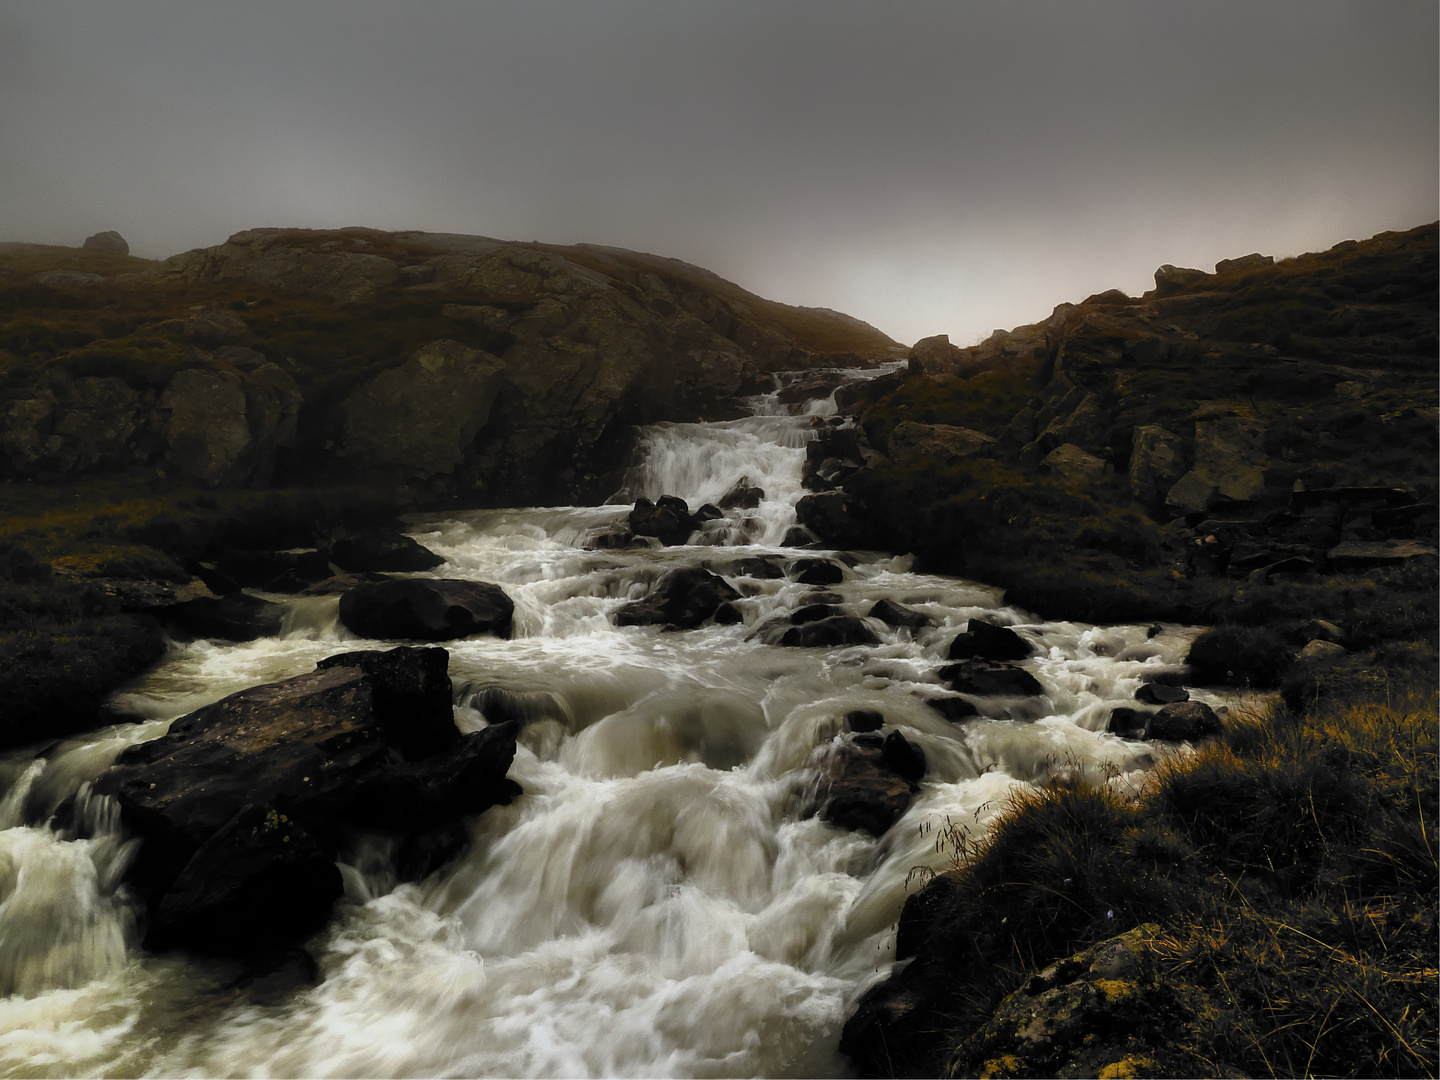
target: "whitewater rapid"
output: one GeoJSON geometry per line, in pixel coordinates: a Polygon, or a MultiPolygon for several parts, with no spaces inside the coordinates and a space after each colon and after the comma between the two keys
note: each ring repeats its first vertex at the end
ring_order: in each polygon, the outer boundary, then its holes
{"type": "Polygon", "coordinates": [[[360,640],[338,623],[336,597],[266,597],[288,606],[280,635],[248,643],[176,642],[156,669],[115,695],[116,706],[145,720],[0,758],[0,1074],[15,1076],[823,1076],[847,1071],[835,1045],[856,998],[893,967],[894,925],[906,896],[950,857],[935,840],[952,823],[979,837],[1013,791],[1078,775],[1137,790],[1162,751],[1103,732],[1111,707],[1130,702],[1144,675],[1179,666],[1198,628],[1041,623],[983,584],[912,572],[909,558],[870,552],[803,552],[779,546],[795,519],[806,445],[837,410],[824,398],[791,415],[772,396],[755,401],[757,416],[721,424],[660,424],[643,432],[641,460],[611,506],[497,509],[408,518],[408,532],[447,561],[433,575],[492,580],[515,600],[514,639],[473,638],[448,643],[458,725],[467,732],[513,716],[525,720],[511,774],[525,794],[472,820],[469,852],[423,882],[396,884],[387,836],[358,836],[341,867],[346,890],[329,927],[307,944],[321,979],[271,1000],[239,986],[231,964],[142,951],[122,875],[134,850],[111,805],[84,788],[125,746],[157,737],[174,718],[247,686],[304,673],[333,652],[395,644],[360,640]],[[813,815],[820,768],[853,709],[875,709],[924,751],[929,769],[907,813],[880,839],[828,825],[813,815]],[[978,699],[983,717],[954,725],[928,706],[951,638],[974,616],[1011,625],[1038,648],[1025,665],[1046,689],[1039,699],[978,699]],[[613,625],[613,615],[671,568],[699,564],[725,576],[739,591],[743,623],[681,632],[613,625]],[[766,493],[756,509],[731,512],[683,547],[592,549],[595,538],[621,528],[633,498],[678,494],[692,506],[718,501],[743,476],[766,493]],[[934,625],[916,631],[870,622],[881,644],[823,649],[780,648],[749,639],[762,622],[811,603],[823,600],[861,618],[884,597],[925,613],[934,625]],[[833,555],[848,566],[844,582],[823,588],[745,574],[747,557],[790,558],[833,555]],[[83,839],[47,827],[55,807],[78,793],[83,839]]]}

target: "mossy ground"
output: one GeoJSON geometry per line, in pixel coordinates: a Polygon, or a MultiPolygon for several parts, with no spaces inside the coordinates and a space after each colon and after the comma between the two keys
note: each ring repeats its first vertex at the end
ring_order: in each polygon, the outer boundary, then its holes
{"type": "Polygon", "coordinates": [[[395,511],[390,491],[356,487],[297,488],[266,491],[208,488],[139,470],[78,478],[67,484],[0,483],[0,703],[0,747],[38,741],[91,728],[107,719],[101,705],[114,688],[152,664],[163,652],[165,642],[153,617],[129,610],[98,587],[101,578],[182,583],[189,578],[182,565],[203,555],[209,545],[294,547],[310,545],[313,527],[348,521],[383,520],[395,511]]]}
{"type": "Polygon", "coordinates": [[[931,1075],[1070,1075],[1082,1058],[1095,1067],[1129,1057],[1138,1075],[1434,1076],[1437,1051],[1436,972],[1437,878],[1437,736],[1435,687],[1401,672],[1384,694],[1335,695],[1301,710],[1282,708],[1232,724],[1221,740],[1167,761],[1141,790],[1112,783],[1051,788],[1017,799],[988,838],[976,846],[958,823],[939,840],[955,857],[945,910],[930,928],[926,949],[942,951],[953,980],[942,996],[947,1014],[937,1017],[930,1056],[909,1064],[931,1075]],[[1161,926],[1151,943],[1159,974],[1138,1005],[1147,1014],[1108,1045],[1103,1031],[1061,1060],[996,1062],[985,1033],[985,1020],[1000,1001],[1045,965],[1148,921],[1161,926]]]}

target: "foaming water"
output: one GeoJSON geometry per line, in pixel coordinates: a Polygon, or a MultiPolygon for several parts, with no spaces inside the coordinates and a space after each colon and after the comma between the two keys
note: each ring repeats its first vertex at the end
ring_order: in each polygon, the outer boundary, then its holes
{"type": "Polygon", "coordinates": [[[794,517],[806,445],[834,400],[817,398],[796,415],[778,401],[780,389],[756,403],[757,417],[721,424],[661,424],[644,432],[645,455],[619,499],[678,494],[692,505],[717,501],[743,477],[766,492],[758,509],[734,512],[683,547],[592,550],[594,538],[622,527],[629,506],[522,508],[412,517],[408,531],[447,560],[432,575],[496,581],[515,601],[515,637],[449,642],[457,722],[464,731],[511,719],[523,724],[512,774],[526,794],[471,821],[468,853],[423,882],[397,885],[388,838],[359,837],[341,867],[346,890],[329,927],[308,944],[323,978],[277,1003],[251,1000],[224,964],[144,953],[122,875],[134,852],[108,803],[87,790],[125,746],[158,736],[174,718],[244,687],[301,673],[335,651],[399,644],[358,640],[339,624],[336,598],[270,597],[287,605],[280,635],[245,644],[175,643],[157,669],[116,695],[115,705],[145,719],[0,760],[0,1072],[19,1075],[634,1076],[844,1075],[838,1033],[857,997],[893,965],[894,922],[922,867],[946,865],[935,838],[952,822],[982,836],[1011,793],[1081,775],[1135,790],[1162,752],[1103,732],[1110,707],[1130,700],[1143,678],[1180,665],[1196,628],[1041,623],[985,585],[911,571],[909,558],[871,553],[803,553],[779,546],[794,517]],[[875,709],[925,751],[929,770],[907,812],[881,839],[834,828],[813,815],[820,773],[852,709],[875,709]],[[982,717],[956,726],[930,707],[950,640],[975,615],[1010,625],[1037,648],[1024,665],[1045,687],[1039,699],[975,699],[982,717]],[[724,575],[740,592],[741,623],[680,632],[613,625],[617,609],[645,595],[665,570],[698,564],[724,575]],[[922,611],[933,625],[913,631],[868,621],[880,644],[808,650],[763,644],[761,627],[819,599],[861,619],[882,598],[922,611]],[[781,567],[802,554],[843,557],[845,580],[821,591],[786,577],[751,577],[764,558],[781,567]],[[81,810],[71,833],[46,823],[72,797],[81,810]]]}

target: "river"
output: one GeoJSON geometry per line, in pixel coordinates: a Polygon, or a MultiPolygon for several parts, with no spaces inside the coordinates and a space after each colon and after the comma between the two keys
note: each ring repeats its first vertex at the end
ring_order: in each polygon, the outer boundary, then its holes
{"type": "Polygon", "coordinates": [[[1161,751],[1103,733],[1110,708],[1130,701],[1144,674],[1179,665],[1199,628],[1042,623],[984,584],[913,572],[908,556],[787,550],[807,443],[835,412],[833,399],[813,400],[791,416],[773,394],[754,400],[755,416],[717,424],[661,424],[643,431],[641,461],[612,505],[479,511],[409,517],[407,531],[448,561],[434,575],[495,581],[516,601],[513,640],[477,637],[448,643],[459,727],[473,731],[500,715],[526,718],[511,773],[525,795],[475,818],[469,852],[423,882],[396,884],[385,839],[360,836],[342,864],[346,890],[329,927],[309,943],[321,981],[269,1001],[238,988],[227,964],[141,950],[122,876],[133,851],[112,807],[85,790],[125,746],[159,736],[172,719],[242,688],[304,672],[325,655],[367,646],[337,623],[337,598],[267,597],[289,605],[281,634],[245,644],[177,642],[154,670],[116,694],[117,705],[147,721],[94,732],[48,750],[0,757],[0,1042],[0,1072],[7,1076],[844,1076],[839,1031],[859,995],[893,967],[894,924],[907,893],[952,856],[936,841],[950,824],[980,836],[1014,790],[1081,773],[1110,784],[1139,786],[1161,751]],[[907,813],[881,838],[839,829],[812,815],[821,769],[853,709],[876,710],[924,751],[929,769],[907,813]],[[1024,664],[1046,690],[1038,699],[977,699],[983,717],[955,725],[927,706],[950,640],[974,616],[1013,626],[1038,649],[1024,664]],[[698,563],[726,576],[740,591],[743,623],[678,632],[614,625],[612,615],[670,568],[698,563]],[[760,506],[711,523],[685,547],[592,550],[593,538],[622,526],[633,497],[678,494],[693,507],[718,500],[743,475],[765,491],[760,506]],[[923,612],[934,625],[914,631],[871,622],[881,645],[787,649],[750,639],[764,621],[812,602],[820,593],[858,617],[884,597],[923,612]],[[823,588],[737,573],[736,559],[819,555],[848,563],[843,582],[823,588]],[[77,791],[90,838],[73,839],[46,826],[52,809],[77,791]]]}

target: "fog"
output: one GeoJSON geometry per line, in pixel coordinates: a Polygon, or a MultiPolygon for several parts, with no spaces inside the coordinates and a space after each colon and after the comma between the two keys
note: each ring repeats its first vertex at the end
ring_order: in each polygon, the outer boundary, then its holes
{"type": "Polygon", "coordinates": [[[843,309],[905,342],[940,332],[963,344],[1109,287],[1143,292],[1161,262],[1203,267],[1254,250],[1284,256],[1437,218],[1437,7],[1433,2],[985,3],[547,3],[80,3],[0,2],[0,238],[75,245],[94,230],[119,229],[136,254],[160,258],[255,226],[423,228],[547,242],[611,244],[688,259],[775,300],[843,309]]]}

